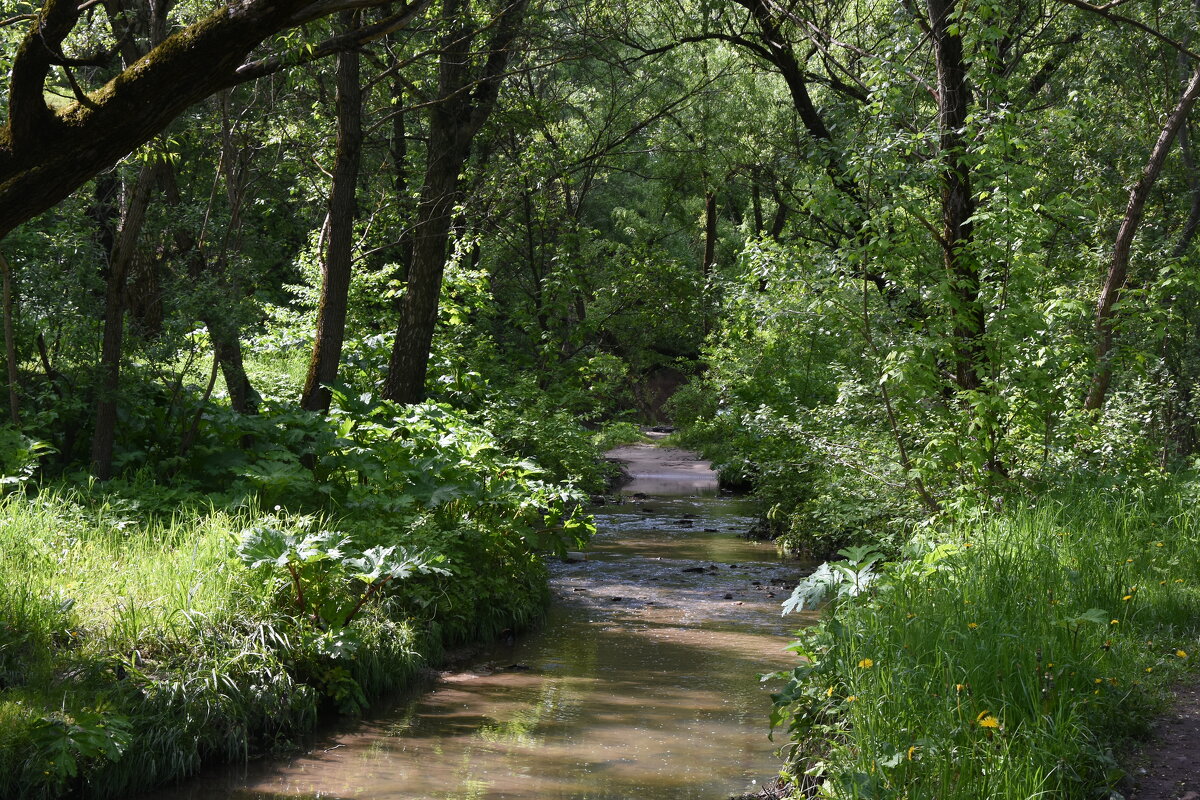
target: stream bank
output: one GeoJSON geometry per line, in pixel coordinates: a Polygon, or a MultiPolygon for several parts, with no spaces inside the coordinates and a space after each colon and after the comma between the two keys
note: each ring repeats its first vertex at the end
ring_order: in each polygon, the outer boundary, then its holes
{"type": "Polygon", "coordinates": [[[610,454],[625,461],[633,478],[617,503],[596,509],[597,534],[587,555],[552,564],[552,602],[544,623],[530,635],[497,643],[464,667],[444,672],[429,690],[365,719],[330,730],[297,757],[212,773],[175,790],[154,795],[155,800],[208,800],[369,796],[397,800],[437,799],[520,800],[551,798],[598,800],[720,798],[749,789],[779,766],[765,732],[770,699],[757,674],[789,667],[795,658],[785,650],[795,618],[781,619],[778,607],[799,574],[800,564],[780,560],[773,547],[738,537],[753,520],[745,500],[719,496],[709,465],[682,451],[637,444],[610,454]]]}

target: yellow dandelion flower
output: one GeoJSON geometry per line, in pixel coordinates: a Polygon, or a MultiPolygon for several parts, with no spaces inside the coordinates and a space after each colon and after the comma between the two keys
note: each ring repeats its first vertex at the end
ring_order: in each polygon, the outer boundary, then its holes
{"type": "Polygon", "coordinates": [[[955,685],[956,692],[960,693],[966,688],[964,684],[959,683],[955,685]]]}
{"type": "Polygon", "coordinates": [[[1111,625],[1117,625],[1119,624],[1119,620],[1113,618],[1110,622],[1111,625]]]}
{"type": "Polygon", "coordinates": [[[1094,681],[1095,684],[1100,684],[1104,681],[1103,680],[1102,678],[1095,678],[1094,681]]]}
{"type": "Polygon", "coordinates": [[[872,659],[868,658],[864,658],[858,662],[858,667],[864,669],[871,668],[874,663],[872,659]]]}
{"type": "Polygon", "coordinates": [[[915,614],[910,612],[910,613],[905,614],[907,619],[911,619],[916,616],[915,614]]]}
{"type": "Polygon", "coordinates": [[[1182,579],[1175,579],[1174,583],[1182,583],[1185,581],[1182,579]]]}
{"type": "Polygon", "coordinates": [[[1144,672],[1151,673],[1153,672],[1153,667],[1147,667],[1144,672]]]}
{"type": "Polygon", "coordinates": [[[1159,582],[1159,585],[1162,586],[1166,585],[1167,581],[1165,580],[1163,580],[1159,582]]]}
{"type": "Polygon", "coordinates": [[[1050,662],[1047,664],[1047,668],[1052,668],[1056,665],[1055,664],[1054,662],[1050,662]]]}
{"type": "Polygon", "coordinates": [[[1000,725],[999,721],[996,717],[985,710],[977,718],[978,725],[983,728],[998,729],[1000,725]]]}
{"type": "Polygon", "coordinates": [[[914,754],[918,749],[916,745],[908,747],[907,756],[908,760],[913,760],[914,754]]]}
{"type": "Polygon", "coordinates": [[[834,691],[834,687],[830,686],[827,690],[826,695],[827,697],[831,697],[834,691]]]}
{"type": "Polygon", "coordinates": [[[969,542],[965,542],[963,545],[964,548],[969,548],[973,547],[973,543],[969,542]]]}
{"type": "Polygon", "coordinates": [[[971,623],[968,623],[967,627],[972,630],[976,629],[978,627],[977,623],[973,622],[969,622],[971,623]]]}
{"type": "Polygon", "coordinates": [[[848,702],[853,702],[857,699],[855,695],[851,695],[846,698],[847,703],[848,702]]]}
{"type": "Polygon", "coordinates": [[[1181,649],[1180,649],[1176,651],[1175,655],[1181,659],[1185,659],[1188,657],[1188,653],[1181,649]]]}
{"type": "Polygon", "coordinates": [[[1135,561],[1131,558],[1127,558],[1125,563],[1132,563],[1135,561]]]}
{"type": "Polygon", "coordinates": [[[1161,548],[1165,546],[1164,544],[1165,543],[1160,541],[1156,543],[1156,547],[1161,548]]]}
{"type": "Polygon", "coordinates": [[[1132,599],[1133,595],[1131,594],[1127,594],[1122,597],[1123,602],[1124,601],[1129,601],[1132,599]]]}

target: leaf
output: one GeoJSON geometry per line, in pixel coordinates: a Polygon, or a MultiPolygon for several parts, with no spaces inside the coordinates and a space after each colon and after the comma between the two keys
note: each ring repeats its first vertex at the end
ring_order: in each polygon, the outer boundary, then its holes
{"type": "Polygon", "coordinates": [[[1063,624],[1069,624],[1080,625],[1086,623],[1093,623],[1103,625],[1109,624],[1110,616],[1106,610],[1097,608],[1091,608],[1082,614],[1075,617],[1062,620],[1063,624]]]}
{"type": "Polygon", "coordinates": [[[802,611],[806,608],[813,608],[825,598],[831,589],[843,581],[843,577],[830,568],[830,564],[827,562],[822,564],[811,574],[798,582],[791,595],[782,605],[782,615],[802,611]]]}

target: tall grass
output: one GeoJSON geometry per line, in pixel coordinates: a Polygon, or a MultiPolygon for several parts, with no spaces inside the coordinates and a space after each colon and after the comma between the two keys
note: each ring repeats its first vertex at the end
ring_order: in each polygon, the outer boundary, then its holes
{"type": "Polygon", "coordinates": [[[48,797],[88,785],[96,796],[115,796],[153,781],[185,774],[212,750],[244,750],[250,734],[307,725],[314,712],[313,700],[302,689],[281,700],[288,687],[277,653],[262,641],[263,611],[272,607],[272,585],[250,583],[232,555],[236,532],[249,521],[245,516],[217,511],[145,525],[126,518],[104,504],[89,509],[71,492],[46,492],[32,500],[13,494],[0,505],[0,731],[0,796],[48,797]],[[276,694],[279,720],[262,720],[263,696],[249,697],[250,686],[269,680],[260,695],[276,694]],[[103,758],[105,739],[120,744],[127,757],[103,758]],[[180,711],[183,706],[206,709],[202,718],[180,711]]]}
{"type": "Polygon", "coordinates": [[[206,511],[153,522],[130,520],[115,507],[69,491],[48,491],[33,499],[14,495],[0,502],[0,797],[50,798],[71,794],[102,798],[121,797],[191,773],[205,760],[238,758],[295,738],[314,725],[320,707],[349,687],[367,700],[405,685],[427,657],[438,655],[440,640],[396,609],[371,605],[356,623],[357,657],[339,666],[313,652],[303,626],[286,615],[285,584],[248,571],[234,553],[239,532],[254,523],[257,512],[206,511]]]}
{"type": "Polygon", "coordinates": [[[1104,797],[1122,774],[1115,754],[1129,737],[1144,734],[1171,681],[1177,680],[1193,659],[1200,620],[1200,527],[1194,499],[1182,490],[1135,498],[1079,488],[963,525],[914,543],[908,560],[882,568],[870,591],[835,603],[821,623],[797,644],[812,661],[799,667],[778,701],[791,724],[797,782],[822,783],[824,795],[841,798],[1081,798],[1104,797]]]}

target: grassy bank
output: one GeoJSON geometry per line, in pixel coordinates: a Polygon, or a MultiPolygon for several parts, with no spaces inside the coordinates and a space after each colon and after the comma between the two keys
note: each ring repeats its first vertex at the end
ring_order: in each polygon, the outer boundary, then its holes
{"type": "MultiPolygon", "coordinates": [[[[141,480],[13,491],[0,505],[0,798],[121,797],[194,772],[202,762],[245,757],[297,739],[326,711],[357,712],[408,682],[423,664],[438,659],[443,647],[528,625],[542,610],[547,594],[543,553],[578,544],[591,531],[574,489],[557,482],[486,428],[442,407],[421,406],[321,419],[293,416],[293,450],[260,433],[234,464],[239,476],[219,494],[141,480]],[[314,439],[325,444],[313,453],[295,452],[314,439]]],[[[260,428],[279,420],[263,415],[260,428]]]]}
{"type": "Polygon", "coordinates": [[[823,796],[842,798],[1104,798],[1121,777],[1119,753],[1129,737],[1144,734],[1172,682],[1180,678],[1196,656],[1200,608],[1200,519],[1194,494],[1178,486],[1135,498],[1121,492],[1078,488],[918,538],[909,547],[905,560],[884,564],[868,549],[845,550],[839,567],[802,585],[797,592],[811,602],[821,586],[837,593],[821,624],[803,635],[796,648],[811,661],[798,666],[777,702],[775,722],[788,728],[793,747],[793,779],[804,786],[822,782],[823,796]]]}
{"type": "MultiPolygon", "coordinates": [[[[356,711],[408,681],[422,664],[437,659],[445,641],[493,635],[503,627],[527,625],[539,612],[545,595],[542,559],[527,549],[501,548],[479,535],[476,563],[446,563],[453,575],[414,573],[365,605],[348,625],[327,608],[353,608],[363,595],[337,570],[307,581],[309,611],[301,614],[286,570],[252,569],[238,551],[250,531],[280,528],[280,518],[249,510],[197,512],[158,522],[140,522],[83,495],[46,493],[35,500],[10,497],[0,509],[0,609],[0,797],[36,798],[78,793],[88,797],[118,797],[195,771],[203,761],[241,758],[293,739],[313,726],[322,709],[356,711]],[[469,615],[464,609],[480,607],[491,612],[469,615]]],[[[394,531],[379,537],[403,542],[412,532],[394,531]]]]}

